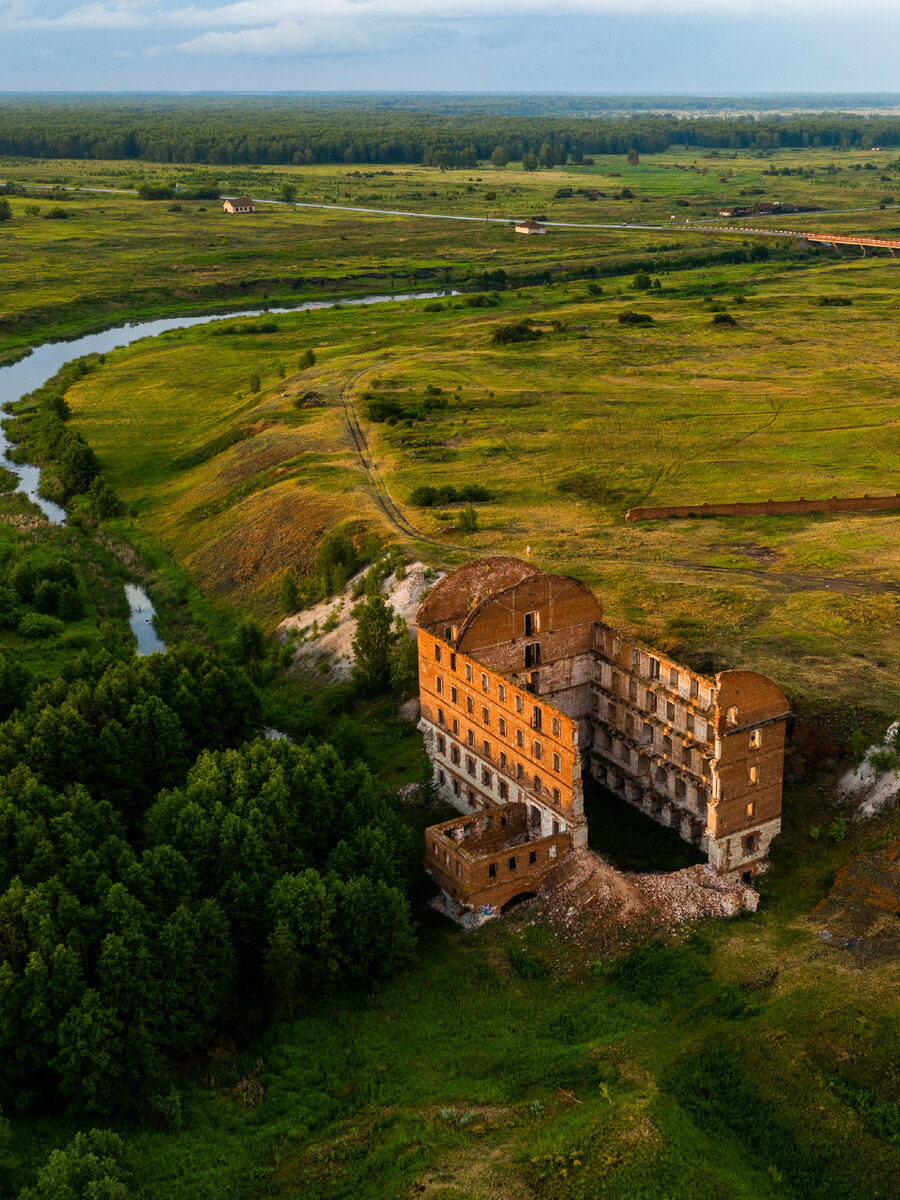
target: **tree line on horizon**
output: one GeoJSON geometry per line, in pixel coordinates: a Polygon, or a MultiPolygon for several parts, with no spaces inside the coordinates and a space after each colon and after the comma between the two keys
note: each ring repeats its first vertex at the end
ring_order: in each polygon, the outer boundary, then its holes
{"type": "Polygon", "coordinates": [[[447,114],[428,111],[360,110],[351,106],[328,108],[305,105],[304,98],[136,98],[109,100],[38,97],[0,101],[0,154],[14,157],[100,159],[230,165],[420,164],[472,169],[498,152],[512,163],[543,154],[545,166],[583,162],[587,156],[662,152],[674,147],[765,152],[788,148],[868,149],[900,145],[900,117],[831,113],[726,117],[638,114],[600,117],[512,115],[483,112],[447,114]]]}

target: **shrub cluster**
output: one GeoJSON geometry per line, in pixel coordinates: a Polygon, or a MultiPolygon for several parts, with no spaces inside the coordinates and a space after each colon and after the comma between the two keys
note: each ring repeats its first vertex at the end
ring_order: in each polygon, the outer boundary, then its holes
{"type": "Polygon", "coordinates": [[[493,344],[500,345],[513,344],[533,341],[539,338],[541,332],[532,328],[530,322],[526,319],[515,323],[497,326],[492,333],[491,340],[493,344]]]}
{"type": "Polygon", "coordinates": [[[450,504],[472,502],[483,502],[491,499],[491,494],[488,489],[479,484],[466,484],[458,488],[452,485],[433,486],[429,485],[421,485],[415,488],[410,495],[409,501],[412,505],[425,508],[434,507],[442,507],[450,504]]]}

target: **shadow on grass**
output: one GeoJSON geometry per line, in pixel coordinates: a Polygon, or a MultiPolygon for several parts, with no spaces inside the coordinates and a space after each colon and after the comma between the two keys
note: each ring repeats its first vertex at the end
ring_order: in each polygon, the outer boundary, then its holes
{"type": "Polygon", "coordinates": [[[675,829],[662,826],[588,777],[584,781],[584,806],[589,828],[588,842],[591,848],[620,870],[641,871],[674,871],[706,861],[706,856],[696,847],[682,840],[675,829]]]}

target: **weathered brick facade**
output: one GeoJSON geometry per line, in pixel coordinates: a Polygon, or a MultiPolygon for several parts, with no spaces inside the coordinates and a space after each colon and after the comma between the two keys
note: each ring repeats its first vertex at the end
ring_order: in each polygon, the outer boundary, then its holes
{"type": "Polygon", "coordinates": [[[780,690],[763,676],[743,671],[722,672],[711,681],[608,627],[596,596],[572,578],[544,573],[511,557],[469,563],[437,583],[417,616],[422,731],[441,793],[469,817],[428,830],[426,867],[449,897],[466,906],[501,906],[518,895],[530,894],[570,849],[587,844],[587,828],[583,810],[582,773],[587,770],[606,787],[703,848],[720,874],[756,875],[780,826],[784,739],[789,705],[780,690]]]}

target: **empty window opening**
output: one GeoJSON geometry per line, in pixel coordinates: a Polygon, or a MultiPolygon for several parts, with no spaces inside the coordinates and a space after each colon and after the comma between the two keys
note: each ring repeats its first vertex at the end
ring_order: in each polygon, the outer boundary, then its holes
{"type": "Polygon", "coordinates": [[[474,701],[471,696],[467,696],[466,701],[466,709],[468,713],[473,714],[474,712],[474,701]]]}
{"type": "Polygon", "coordinates": [[[440,643],[435,643],[434,650],[435,656],[435,660],[439,662],[441,661],[441,656],[442,652],[440,643]]]}
{"type": "Polygon", "coordinates": [[[487,674],[483,673],[481,675],[481,688],[483,692],[488,693],[489,691],[489,682],[487,674]]]}
{"type": "Polygon", "coordinates": [[[476,806],[476,796],[474,792],[469,788],[468,795],[468,802],[470,807],[475,808],[476,806]]]}
{"type": "Polygon", "coordinates": [[[474,747],[475,741],[474,731],[468,729],[467,734],[467,743],[470,747],[474,747]]]}
{"type": "Polygon", "coordinates": [[[759,833],[754,833],[746,836],[744,844],[745,854],[751,854],[756,853],[759,845],[759,833]]]}
{"type": "Polygon", "coordinates": [[[452,723],[452,728],[454,735],[458,736],[459,732],[459,722],[457,718],[453,718],[452,723]]]}
{"type": "Polygon", "coordinates": [[[442,786],[445,784],[446,780],[445,774],[443,770],[439,768],[438,775],[439,782],[442,786]]]}
{"type": "Polygon", "coordinates": [[[686,785],[684,781],[678,778],[675,783],[675,796],[680,799],[686,797],[686,785]]]}
{"type": "Polygon", "coordinates": [[[514,855],[508,859],[508,869],[511,873],[517,869],[517,859],[514,855]]]}
{"type": "Polygon", "coordinates": [[[753,730],[749,737],[749,748],[753,749],[757,749],[761,747],[761,730],[753,730]]]}
{"type": "Polygon", "coordinates": [[[693,733],[695,728],[695,721],[693,713],[686,713],[686,731],[689,733],[693,733]]]}
{"type": "Polygon", "coordinates": [[[451,702],[457,705],[458,701],[458,690],[455,686],[451,686],[451,702]]]}
{"type": "Polygon", "coordinates": [[[534,636],[541,631],[540,613],[536,611],[524,614],[524,633],[526,637],[534,636]]]}
{"type": "Polygon", "coordinates": [[[666,781],[666,771],[662,766],[656,768],[656,784],[665,786],[666,781]]]}
{"type": "Polygon", "coordinates": [[[726,722],[730,725],[736,725],[738,717],[738,709],[735,705],[726,709],[726,722]]]}
{"type": "MultiPolygon", "coordinates": [[[[558,821],[554,819],[552,822],[552,834],[555,836],[560,833],[560,825],[558,821]]],[[[555,846],[551,850],[551,856],[555,856],[555,846]]]]}
{"type": "Polygon", "coordinates": [[[505,718],[499,718],[498,725],[498,731],[500,735],[505,737],[507,734],[507,723],[505,718]]]}
{"type": "Polygon", "coordinates": [[[541,656],[540,643],[525,643],[525,667],[528,668],[540,665],[541,661],[541,656]]]}
{"type": "Polygon", "coordinates": [[[634,718],[630,713],[626,713],[624,723],[625,731],[629,736],[633,736],[634,732],[634,718]]]}
{"type": "Polygon", "coordinates": [[[699,682],[696,678],[691,678],[689,692],[690,690],[690,697],[695,700],[699,698],[699,682]]]}
{"type": "Polygon", "coordinates": [[[450,755],[451,761],[455,764],[459,764],[460,758],[460,752],[457,746],[452,746],[450,751],[450,755]]]}
{"type": "Polygon", "coordinates": [[[691,766],[693,757],[692,752],[690,748],[684,748],[682,756],[683,764],[687,767],[691,766]]]}
{"type": "Polygon", "coordinates": [[[553,770],[558,773],[561,771],[561,758],[558,753],[554,753],[552,758],[552,762],[553,770]]]}
{"type": "Polygon", "coordinates": [[[524,732],[520,729],[516,729],[516,745],[519,747],[524,747],[524,732]]]}
{"type": "Polygon", "coordinates": [[[451,651],[450,656],[449,664],[452,671],[456,671],[456,653],[451,651]]]}
{"type": "Polygon", "coordinates": [[[558,788],[552,788],[552,797],[554,805],[558,807],[560,806],[561,799],[560,798],[560,792],[558,788]]]}
{"type": "Polygon", "coordinates": [[[498,694],[498,699],[502,702],[506,702],[506,687],[502,684],[498,684],[497,692],[498,694]]]}
{"type": "Polygon", "coordinates": [[[680,679],[679,672],[675,667],[670,667],[669,672],[669,686],[678,689],[680,679]]]}
{"type": "Polygon", "coordinates": [[[673,744],[672,739],[669,735],[664,735],[662,741],[663,752],[666,754],[672,754],[673,744]]]}
{"type": "Polygon", "coordinates": [[[508,799],[508,786],[506,783],[501,781],[498,789],[500,798],[504,801],[508,799]]]}
{"type": "Polygon", "coordinates": [[[641,744],[647,744],[652,743],[653,737],[653,731],[651,725],[647,723],[643,723],[641,734],[641,744]]]}
{"type": "Polygon", "coordinates": [[[537,861],[537,851],[529,851],[529,865],[534,865],[537,861]]]}
{"type": "Polygon", "coordinates": [[[535,695],[539,690],[540,684],[540,676],[538,671],[529,671],[526,676],[526,691],[535,695]]]}
{"type": "Polygon", "coordinates": [[[667,702],[666,707],[666,718],[670,723],[674,723],[676,715],[676,711],[675,704],[671,702],[667,702]]]}
{"type": "Polygon", "coordinates": [[[475,762],[473,758],[467,756],[466,761],[466,768],[467,772],[470,776],[474,777],[476,773],[476,766],[475,762]]]}
{"type": "Polygon", "coordinates": [[[540,775],[534,775],[533,780],[533,787],[534,791],[540,794],[542,787],[542,781],[540,775]]]}
{"type": "Polygon", "coordinates": [[[759,781],[759,768],[755,765],[749,767],[748,774],[748,780],[751,785],[756,785],[759,781]]]}
{"type": "Polygon", "coordinates": [[[467,662],[465,665],[465,679],[470,682],[472,681],[473,677],[472,667],[471,664],[467,662]]]}
{"type": "Polygon", "coordinates": [[[524,713],[524,703],[523,699],[521,695],[517,694],[515,698],[515,709],[517,713],[524,713]]]}
{"type": "Polygon", "coordinates": [[[524,766],[520,763],[516,763],[516,776],[518,781],[524,781],[524,766]]]}
{"type": "Polygon", "coordinates": [[[489,864],[488,873],[489,878],[497,878],[497,871],[498,865],[496,862],[489,864]]]}
{"type": "Polygon", "coordinates": [[[648,674],[651,679],[660,679],[660,663],[656,658],[650,657],[649,660],[648,674]]]}
{"type": "Polygon", "coordinates": [[[435,685],[437,694],[443,694],[443,682],[442,677],[436,675],[435,685]]]}
{"type": "Polygon", "coordinates": [[[636,681],[630,678],[628,689],[630,700],[636,703],[638,699],[638,686],[636,681]]]}
{"type": "MultiPolygon", "coordinates": [[[[555,859],[557,856],[557,849],[556,845],[551,845],[548,850],[548,857],[551,859],[555,859]]],[[[558,828],[557,830],[554,832],[558,832],[558,828]]]]}
{"type": "Polygon", "coordinates": [[[483,756],[489,760],[491,756],[491,749],[489,741],[485,740],[482,742],[483,756]]]}
{"type": "Polygon", "coordinates": [[[491,788],[492,782],[491,772],[484,768],[482,768],[482,784],[487,788],[491,788]]]}
{"type": "Polygon", "coordinates": [[[445,726],[445,716],[444,712],[442,708],[438,708],[437,714],[438,725],[445,726]]]}
{"type": "Polygon", "coordinates": [[[507,766],[507,756],[505,752],[501,750],[499,757],[499,764],[501,768],[505,770],[507,766]]]}
{"type": "Polygon", "coordinates": [[[620,678],[616,672],[612,672],[610,679],[610,689],[613,694],[618,694],[620,678]]]}
{"type": "Polygon", "coordinates": [[[534,827],[539,828],[541,824],[541,810],[536,806],[532,805],[530,808],[530,816],[531,826],[534,827]]]}
{"type": "Polygon", "coordinates": [[[561,732],[561,726],[560,722],[558,718],[554,717],[551,722],[551,728],[553,736],[560,736],[561,732]]]}
{"type": "Polygon", "coordinates": [[[647,690],[645,696],[645,707],[651,712],[655,712],[656,708],[656,697],[654,692],[647,690]]]}
{"type": "Polygon", "coordinates": [[[542,744],[535,740],[532,745],[532,749],[533,757],[540,761],[543,753],[542,748],[542,744]]]}
{"type": "Polygon", "coordinates": [[[446,746],[445,740],[443,736],[438,736],[437,741],[437,748],[439,753],[444,754],[446,746]]]}
{"type": "Polygon", "coordinates": [[[747,819],[751,820],[755,818],[756,812],[756,806],[755,802],[748,802],[746,806],[746,813],[747,819]]]}
{"type": "Polygon", "coordinates": [[[489,725],[490,716],[489,711],[487,707],[483,706],[481,711],[482,721],[484,725],[489,725]]]}
{"type": "Polygon", "coordinates": [[[616,704],[609,703],[607,710],[607,720],[610,725],[616,725],[618,718],[618,712],[616,704]]]}

